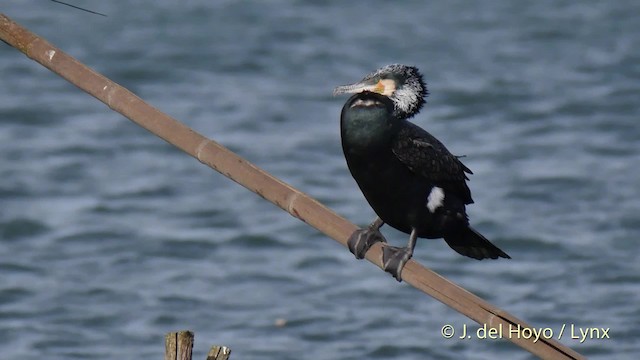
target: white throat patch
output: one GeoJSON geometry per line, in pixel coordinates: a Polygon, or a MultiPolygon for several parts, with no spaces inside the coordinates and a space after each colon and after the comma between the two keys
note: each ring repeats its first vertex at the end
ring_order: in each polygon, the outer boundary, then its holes
{"type": "Polygon", "coordinates": [[[433,187],[433,188],[429,194],[427,200],[427,208],[428,208],[430,212],[434,213],[437,208],[442,206],[445,195],[443,189],[439,187],[433,187]]]}

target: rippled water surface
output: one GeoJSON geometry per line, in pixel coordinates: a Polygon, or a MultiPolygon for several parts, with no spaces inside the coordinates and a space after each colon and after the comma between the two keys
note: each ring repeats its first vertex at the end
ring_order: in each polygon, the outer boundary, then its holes
{"type": "MultiPolygon", "coordinates": [[[[512,256],[510,261],[476,261],[458,256],[441,241],[419,241],[414,258],[455,282],[535,326],[558,330],[563,326],[610,328],[609,339],[560,339],[579,352],[596,359],[635,359],[640,351],[640,264],[637,259],[640,230],[640,125],[640,4],[636,1],[424,2],[202,1],[69,2],[108,14],[105,19],[47,1],[6,1],[1,11],[169,114],[314,197],[357,224],[367,224],[374,216],[346,169],[339,142],[339,112],[346,98],[331,96],[333,86],[354,81],[381,65],[396,62],[416,65],[424,72],[431,92],[426,109],[414,120],[438,137],[474,171],[470,184],[476,203],[469,208],[472,224],[512,256]]],[[[529,359],[533,356],[504,340],[444,339],[439,332],[444,325],[478,327],[471,320],[405,284],[400,284],[367,262],[357,262],[343,247],[142,129],[5,44],[0,44],[0,342],[3,359],[80,359],[161,358],[166,332],[190,328],[196,335],[194,358],[202,358],[211,344],[229,345],[234,359],[529,359]]],[[[390,241],[403,245],[406,235],[386,229],[390,241]]]]}

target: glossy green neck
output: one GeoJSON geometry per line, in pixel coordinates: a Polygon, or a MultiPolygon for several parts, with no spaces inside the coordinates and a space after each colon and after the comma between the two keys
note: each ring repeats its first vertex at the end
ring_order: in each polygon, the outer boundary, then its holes
{"type": "Polygon", "coordinates": [[[379,148],[388,148],[390,141],[395,134],[400,124],[397,118],[393,114],[394,109],[392,101],[389,98],[379,94],[368,92],[364,92],[352,96],[345,104],[342,110],[341,119],[341,132],[342,142],[344,150],[350,152],[363,153],[374,151],[379,148]]]}

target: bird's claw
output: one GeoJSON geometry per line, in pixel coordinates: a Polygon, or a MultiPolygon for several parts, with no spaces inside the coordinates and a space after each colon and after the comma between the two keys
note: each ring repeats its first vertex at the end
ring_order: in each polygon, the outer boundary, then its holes
{"type": "Polygon", "coordinates": [[[372,245],[378,242],[386,243],[386,240],[379,230],[372,229],[371,227],[366,227],[368,228],[359,229],[353,232],[349,238],[347,242],[348,247],[351,253],[354,254],[357,259],[363,259],[365,255],[369,249],[372,245]]]}
{"type": "Polygon", "coordinates": [[[412,256],[412,252],[409,248],[405,247],[396,247],[387,245],[383,247],[382,252],[382,256],[383,270],[391,274],[397,281],[401,282],[402,280],[401,274],[406,262],[410,260],[412,256]]]}

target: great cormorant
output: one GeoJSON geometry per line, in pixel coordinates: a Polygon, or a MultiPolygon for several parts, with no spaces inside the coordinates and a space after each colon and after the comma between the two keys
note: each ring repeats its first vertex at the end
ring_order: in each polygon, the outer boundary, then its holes
{"type": "Polygon", "coordinates": [[[451,154],[442,143],[426,131],[407,120],[418,112],[425,102],[424,98],[427,94],[426,86],[417,68],[397,64],[386,66],[368,75],[358,83],[337,87],[333,94],[355,93],[344,105],[341,115],[341,134],[343,150],[349,170],[378,217],[369,227],[356,231],[348,241],[349,249],[360,260],[374,243],[379,241],[386,242],[379,229],[385,223],[410,235],[408,245],[404,247],[395,247],[384,244],[382,259],[384,269],[400,281],[403,266],[412,256],[417,238],[443,238],[452,249],[465,256],[480,260],[487,258],[511,258],[470,226],[464,205],[473,203],[470,191],[466,183],[467,174],[473,174],[457,157],[451,154]]]}

